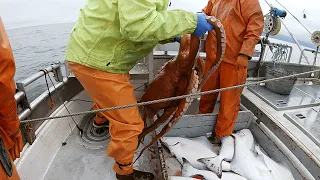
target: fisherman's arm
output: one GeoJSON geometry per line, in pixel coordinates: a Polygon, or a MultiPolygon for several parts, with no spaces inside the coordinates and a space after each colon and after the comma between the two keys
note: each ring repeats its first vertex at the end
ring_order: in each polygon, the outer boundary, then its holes
{"type": "Polygon", "coordinates": [[[260,39],[260,37],[263,31],[264,23],[264,19],[261,7],[258,0],[240,0],[241,6],[241,13],[243,17],[246,24],[247,24],[246,33],[244,37],[244,41],[243,43],[239,55],[244,55],[251,59],[254,53],[254,50],[257,43],[260,39]]]}
{"type": "MultiPolygon", "coordinates": [[[[158,11],[155,4],[147,0],[135,1],[137,0],[118,0],[118,5],[120,24],[120,30],[123,35],[127,38],[133,41],[160,41],[180,36],[187,33],[193,33],[196,28],[197,24],[197,15],[193,13],[182,10],[162,11],[158,11]]],[[[164,0],[159,0],[158,3],[168,3],[164,0]]]]}

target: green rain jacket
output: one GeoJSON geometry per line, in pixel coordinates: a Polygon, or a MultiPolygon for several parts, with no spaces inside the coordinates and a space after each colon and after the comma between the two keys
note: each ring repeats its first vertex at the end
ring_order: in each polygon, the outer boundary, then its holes
{"type": "Polygon", "coordinates": [[[84,8],[80,10],[80,15],[78,20],[71,33],[66,50],[65,59],[69,61],[78,63],[92,68],[114,73],[122,74],[127,73],[133,68],[137,61],[149,54],[157,44],[160,41],[173,38],[188,33],[193,33],[197,24],[197,17],[195,13],[188,12],[181,10],[177,10],[167,11],[169,0],[86,0],[84,8]]]}

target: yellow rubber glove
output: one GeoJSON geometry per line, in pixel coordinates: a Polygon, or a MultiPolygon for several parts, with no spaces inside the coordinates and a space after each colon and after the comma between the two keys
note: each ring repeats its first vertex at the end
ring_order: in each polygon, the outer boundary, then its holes
{"type": "Polygon", "coordinates": [[[9,152],[11,157],[13,161],[17,158],[20,158],[20,153],[23,149],[23,142],[22,135],[20,129],[14,134],[15,135],[10,136],[12,140],[14,143],[13,147],[9,149],[9,152]]]}

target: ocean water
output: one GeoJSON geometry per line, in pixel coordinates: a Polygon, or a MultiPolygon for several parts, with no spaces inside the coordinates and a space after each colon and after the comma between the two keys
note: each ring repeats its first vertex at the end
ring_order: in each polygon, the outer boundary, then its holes
{"type": "MultiPolygon", "coordinates": [[[[61,62],[62,66],[63,74],[65,74],[64,67],[64,55],[69,35],[75,23],[64,23],[62,24],[58,24],[38,26],[7,30],[8,35],[12,46],[15,58],[16,65],[16,69],[15,80],[18,82],[23,80],[42,69],[48,67],[55,62],[61,62]]],[[[38,96],[45,91],[46,87],[44,77],[43,77],[34,83],[26,87],[28,99],[30,102],[38,96]]],[[[270,38],[271,42],[276,43],[284,43],[288,44],[293,47],[292,62],[298,63],[300,55],[300,51],[296,45],[291,43],[287,43],[282,41],[270,38]]],[[[313,61],[314,55],[308,51],[306,54],[311,64],[313,61]]],[[[266,55],[266,61],[271,60],[272,54],[268,49],[268,53],[266,55]]],[[[320,54],[317,61],[317,65],[320,65],[320,54]]],[[[256,46],[256,49],[259,50],[260,46],[256,46]]],[[[48,81],[51,86],[51,82],[48,79],[48,81]]]]}
{"type": "MultiPolygon", "coordinates": [[[[44,68],[48,67],[53,63],[60,62],[64,65],[62,65],[63,74],[65,75],[64,64],[64,55],[69,35],[73,27],[74,23],[66,23],[62,24],[58,24],[38,26],[7,30],[9,38],[13,51],[15,59],[16,66],[16,70],[15,79],[17,83],[27,78],[36,73],[40,70],[44,68]]],[[[28,99],[30,102],[46,90],[45,80],[44,76],[38,80],[30,85],[26,87],[27,94],[28,99]]],[[[50,81],[48,78],[49,85],[52,86],[50,81]]]]}

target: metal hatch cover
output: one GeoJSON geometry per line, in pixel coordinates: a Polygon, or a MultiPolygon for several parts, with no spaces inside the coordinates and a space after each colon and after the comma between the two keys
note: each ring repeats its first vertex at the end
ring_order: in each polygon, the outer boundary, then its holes
{"type": "Polygon", "coordinates": [[[295,109],[315,106],[320,105],[320,86],[318,85],[295,85],[290,95],[280,95],[272,92],[267,89],[263,86],[254,86],[248,87],[248,89],[267,103],[271,106],[276,110],[278,111],[291,109],[295,109]]]}
{"type": "Polygon", "coordinates": [[[309,108],[311,109],[300,111],[299,110],[297,111],[288,113],[284,113],[284,117],[286,118],[292,123],[296,126],[308,136],[313,142],[319,146],[320,146],[320,108],[309,108]]]}

